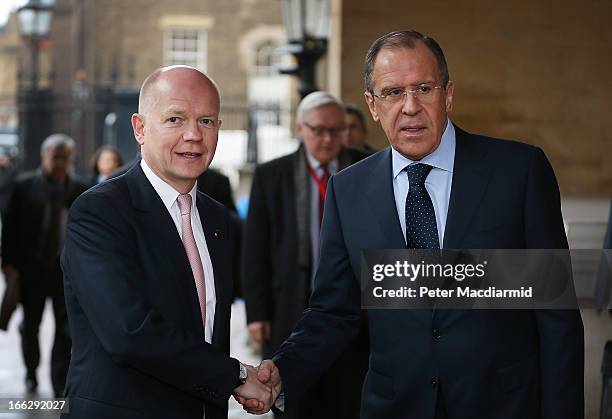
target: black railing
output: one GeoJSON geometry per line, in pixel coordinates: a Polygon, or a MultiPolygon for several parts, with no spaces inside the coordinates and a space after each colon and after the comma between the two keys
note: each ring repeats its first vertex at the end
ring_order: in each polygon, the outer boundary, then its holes
{"type": "MultiPolygon", "coordinates": [[[[62,132],[74,138],[77,143],[76,167],[79,172],[86,172],[89,158],[98,147],[108,142],[113,142],[121,152],[124,160],[129,161],[136,155],[137,145],[133,137],[130,119],[132,113],[137,111],[137,91],[133,90],[126,92],[115,89],[102,89],[91,97],[78,102],[71,97],[56,95],[49,91],[39,93],[39,98],[0,96],[0,118],[0,123],[19,114],[19,122],[20,151],[23,157],[30,156],[30,166],[36,166],[38,162],[40,144],[45,137],[55,132],[62,132]],[[114,114],[114,118],[108,118],[109,114],[114,114]]],[[[248,140],[247,162],[257,163],[258,128],[268,126],[279,126],[291,130],[293,110],[275,103],[258,103],[254,104],[222,104],[220,115],[223,121],[222,129],[246,131],[248,140]]]]}

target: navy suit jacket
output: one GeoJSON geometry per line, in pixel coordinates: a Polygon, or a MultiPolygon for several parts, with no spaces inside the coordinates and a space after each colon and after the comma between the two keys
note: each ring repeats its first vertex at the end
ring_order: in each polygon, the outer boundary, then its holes
{"type": "MultiPolygon", "coordinates": [[[[402,311],[377,309],[368,311],[371,350],[369,368],[364,385],[361,412],[362,418],[433,418],[438,394],[442,394],[450,418],[456,419],[536,419],[583,418],[583,326],[578,310],[408,310],[402,311]]],[[[339,173],[331,179],[328,187],[322,231],[321,257],[310,304],[293,333],[273,358],[280,370],[288,406],[316,376],[327,367],[356,332],[359,326],[361,253],[363,249],[402,249],[405,245],[393,197],[390,149],[387,148],[339,173]]],[[[457,143],[449,209],[443,248],[459,249],[568,248],[560,208],[559,190],[552,169],[541,149],[529,145],[469,134],[456,127],[457,143]]]]}
{"type": "Polygon", "coordinates": [[[68,315],[73,342],[72,357],[68,378],[67,395],[70,399],[70,418],[201,418],[205,407],[207,419],[227,418],[227,401],[238,379],[239,371],[238,361],[229,357],[229,327],[233,269],[235,265],[229,211],[220,204],[200,192],[196,200],[215,274],[216,307],[212,344],[206,343],[195,284],[186,253],[171,216],[138,164],[124,175],[96,186],[79,197],[70,210],[62,263],[68,315]]]}

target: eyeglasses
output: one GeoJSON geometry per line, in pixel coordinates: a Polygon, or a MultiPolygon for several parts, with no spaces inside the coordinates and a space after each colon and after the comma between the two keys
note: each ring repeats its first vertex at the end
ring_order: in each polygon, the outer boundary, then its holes
{"type": "Polygon", "coordinates": [[[395,104],[399,102],[403,102],[409,92],[415,99],[421,103],[432,103],[437,98],[436,89],[444,89],[444,86],[427,84],[422,84],[412,89],[407,89],[403,87],[396,87],[382,90],[380,95],[372,94],[372,96],[379,99],[386,104],[395,104]]]}
{"type": "Polygon", "coordinates": [[[322,126],[314,126],[304,122],[302,124],[311,130],[315,136],[320,137],[324,137],[326,133],[329,133],[330,137],[338,137],[343,135],[347,131],[347,127],[339,128],[330,128],[322,126]]]}

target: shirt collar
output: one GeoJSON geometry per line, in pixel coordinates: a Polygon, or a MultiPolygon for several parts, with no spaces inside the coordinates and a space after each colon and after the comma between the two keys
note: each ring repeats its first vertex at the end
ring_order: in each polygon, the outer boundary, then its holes
{"type": "MultiPolygon", "coordinates": [[[[180,193],[154,173],[143,158],[140,163],[145,175],[162,200],[168,211],[171,211],[172,206],[176,201],[180,193]]],[[[196,182],[189,193],[192,198],[192,209],[195,202],[197,182],[196,182]]]]}
{"type": "MultiPolygon", "coordinates": [[[[456,142],[455,129],[450,119],[447,119],[447,124],[439,145],[432,153],[422,158],[419,162],[452,173],[453,173],[456,142]]],[[[395,179],[408,165],[416,162],[406,157],[392,147],[391,146],[393,178],[395,179]]]]}
{"type": "MultiPolygon", "coordinates": [[[[322,164],[316,159],[304,148],[304,149],[308,163],[313,170],[318,171],[322,166],[322,164]]],[[[328,163],[328,170],[330,174],[334,174],[337,172],[338,164],[338,160],[337,158],[332,160],[328,163]]]]}

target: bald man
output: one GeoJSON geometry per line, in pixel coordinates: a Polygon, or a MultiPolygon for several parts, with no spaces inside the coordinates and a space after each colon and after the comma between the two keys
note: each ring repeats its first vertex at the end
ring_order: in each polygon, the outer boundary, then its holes
{"type": "Polygon", "coordinates": [[[73,338],[73,354],[67,384],[71,412],[65,418],[155,418],[210,419],[227,417],[227,401],[230,395],[271,403],[272,392],[257,381],[254,369],[228,356],[230,310],[234,261],[232,225],[228,209],[196,190],[196,180],[208,167],[214,156],[221,122],[219,118],[220,98],[215,82],[196,69],[184,66],[173,66],[157,70],[146,79],[141,88],[138,113],[132,116],[133,132],[141,148],[142,160],[124,175],[94,187],[77,199],[70,212],[62,263],[69,321],[73,338]]]}

